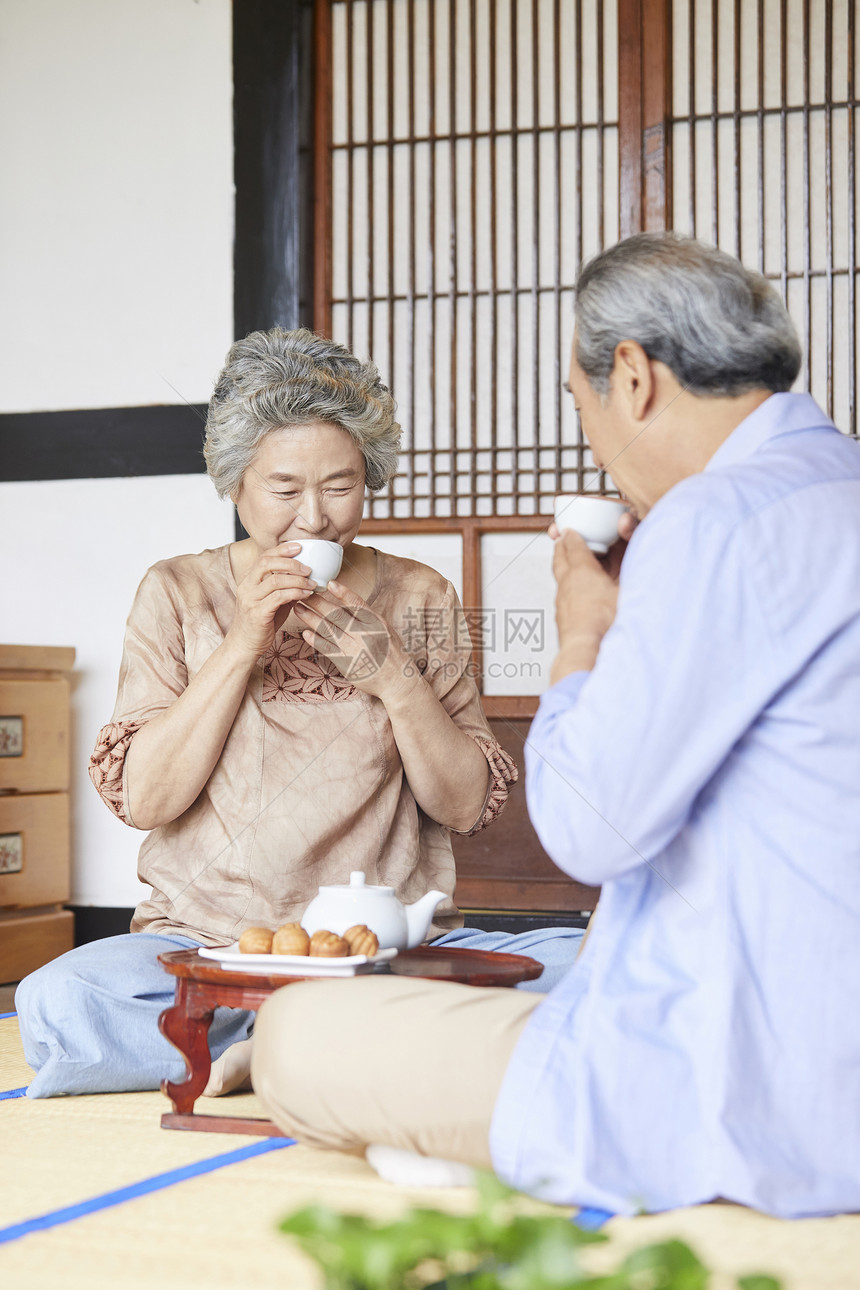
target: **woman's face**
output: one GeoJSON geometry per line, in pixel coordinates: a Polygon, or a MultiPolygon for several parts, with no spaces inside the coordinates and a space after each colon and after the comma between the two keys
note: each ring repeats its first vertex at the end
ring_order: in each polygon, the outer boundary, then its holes
{"type": "Polygon", "coordinates": [[[265,437],[243,477],[238,493],[233,499],[243,526],[260,551],[267,550],[283,542],[314,538],[326,539],[347,547],[356,536],[362,519],[365,485],[365,463],[361,451],[346,432],[327,422],[315,422],[274,431],[265,437]]]}

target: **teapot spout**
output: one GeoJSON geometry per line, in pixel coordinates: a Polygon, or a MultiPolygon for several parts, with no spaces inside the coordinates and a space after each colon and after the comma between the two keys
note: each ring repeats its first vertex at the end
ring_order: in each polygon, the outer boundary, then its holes
{"type": "Polygon", "coordinates": [[[410,949],[418,947],[426,938],[436,907],[446,897],[446,893],[433,889],[412,905],[404,907],[407,921],[408,937],[407,947],[410,949]]]}

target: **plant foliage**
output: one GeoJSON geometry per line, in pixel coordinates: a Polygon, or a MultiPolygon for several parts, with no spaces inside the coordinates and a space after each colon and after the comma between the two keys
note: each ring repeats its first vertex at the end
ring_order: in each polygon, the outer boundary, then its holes
{"type": "MultiPolygon", "coordinates": [[[[547,1206],[544,1212],[522,1212],[523,1198],[487,1173],[478,1177],[479,1206],[473,1214],[455,1215],[427,1208],[414,1209],[396,1222],[377,1224],[361,1216],[340,1214],[320,1206],[306,1207],[283,1220],[280,1226],[324,1272],[326,1290],[564,1290],[569,1286],[588,1290],[707,1290],[710,1274],[692,1250],[678,1239],[641,1248],[628,1255],[614,1273],[597,1276],[585,1272],[579,1255],[582,1247],[607,1242],[607,1236],[582,1230],[557,1210],[547,1206]]],[[[780,1283],[770,1276],[756,1274],[738,1279],[739,1290],[780,1290],[780,1283]]]]}

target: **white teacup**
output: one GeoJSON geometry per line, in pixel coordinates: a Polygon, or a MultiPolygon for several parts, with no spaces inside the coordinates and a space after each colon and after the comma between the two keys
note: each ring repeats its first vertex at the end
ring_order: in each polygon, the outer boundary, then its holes
{"type": "Polygon", "coordinates": [[[332,541],[319,539],[300,540],[301,550],[295,558],[310,567],[310,576],[321,588],[325,588],[329,582],[337,578],[341,568],[343,556],[343,549],[340,544],[332,541]]]}
{"type": "Polygon", "coordinates": [[[616,499],[593,495],[564,494],[556,496],[554,504],[554,519],[560,532],[570,528],[582,536],[591,550],[597,554],[606,554],[610,545],[618,539],[618,525],[620,517],[629,509],[624,503],[616,499]]]}

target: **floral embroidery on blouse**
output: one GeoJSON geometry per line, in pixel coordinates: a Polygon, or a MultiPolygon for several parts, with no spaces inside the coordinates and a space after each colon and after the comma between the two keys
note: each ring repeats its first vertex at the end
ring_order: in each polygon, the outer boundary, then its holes
{"type": "Polygon", "coordinates": [[[301,638],[282,632],[279,638],[264,657],[262,702],[277,700],[297,702],[342,701],[354,698],[357,692],[355,687],[339,673],[333,663],[315,652],[310,645],[301,638]]]}
{"type": "Polygon", "coordinates": [[[113,813],[124,823],[133,828],[133,823],[127,813],[123,790],[123,766],[132,737],[145,721],[109,723],[99,731],[96,747],[91,757],[88,769],[91,780],[103,800],[113,813]]]}
{"type": "Polygon", "coordinates": [[[492,779],[487,800],[483,814],[466,836],[471,836],[493,822],[501,812],[507,799],[510,785],[518,781],[518,771],[515,763],[511,757],[496,741],[480,736],[472,736],[487,759],[490,768],[492,779]]]}

